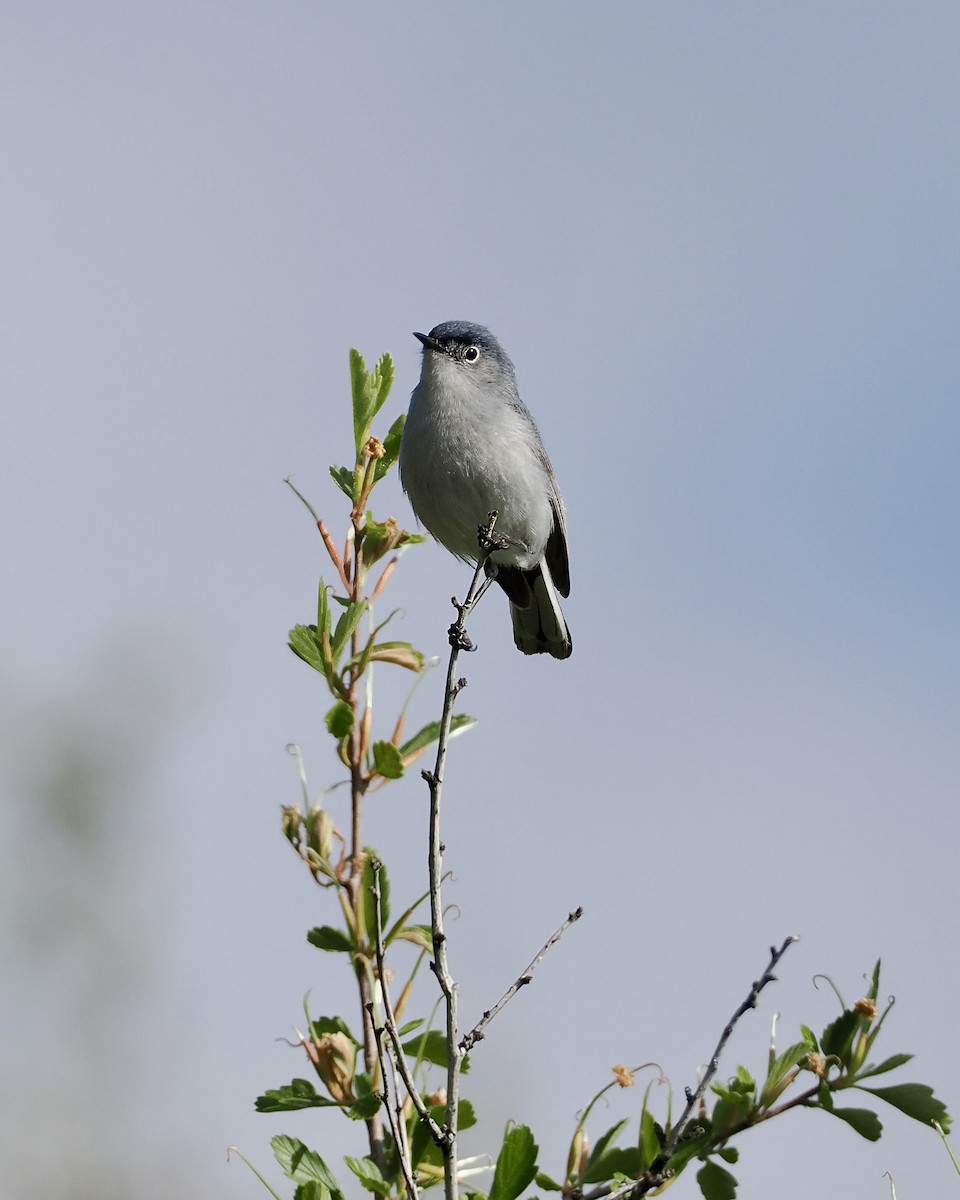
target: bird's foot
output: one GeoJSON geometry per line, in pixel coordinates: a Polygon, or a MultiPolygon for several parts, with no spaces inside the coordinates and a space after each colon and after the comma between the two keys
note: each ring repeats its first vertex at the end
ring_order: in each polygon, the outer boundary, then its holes
{"type": "Polygon", "coordinates": [[[467,652],[471,652],[475,651],[476,647],[465,629],[458,620],[450,626],[448,632],[449,644],[455,649],[467,652]]]}

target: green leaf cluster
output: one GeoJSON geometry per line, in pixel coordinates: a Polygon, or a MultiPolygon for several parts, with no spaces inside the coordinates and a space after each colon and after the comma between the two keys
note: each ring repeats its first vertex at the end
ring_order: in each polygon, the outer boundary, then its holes
{"type": "MultiPolygon", "coordinates": [[[[614,1190],[622,1183],[645,1181],[648,1190],[678,1176],[693,1159],[702,1163],[695,1176],[705,1200],[733,1200],[738,1182],[726,1166],[736,1163],[740,1151],[729,1143],[756,1125],[799,1107],[819,1109],[841,1120],[867,1140],[878,1140],[883,1127],[874,1109],[838,1104],[838,1094],[852,1089],[880,1100],[928,1126],[935,1122],[945,1133],[950,1129],[950,1115],[926,1084],[904,1083],[891,1086],[867,1086],[866,1081],[905,1065],[912,1055],[897,1052],[872,1065],[868,1059],[893,1004],[891,1000],[882,1012],[877,1007],[881,965],[877,962],[867,995],[829,1022],[819,1037],[807,1026],[801,1026],[801,1038],[779,1053],[771,1049],[765,1075],[758,1081],[745,1066],[738,1066],[733,1076],[710,1085],[714,1104],[703,1107],[682,1130],[673,1129],[669,1118],[660,1125],[649,1107],[651,1088],[646,1090],[635,1144],[622,1147],[615,1145],[629,1123],[621,1120],[598,1139],[589,1156],[577,1151],[583,1140],[583,1120],[578,1128],[568,1161],[568,1173],[563,1183],[545,1182],[570,1194],[597,1187],[614,1190]]],[[[615,1084],[608,1084],[586,1107],[584,1120],[595,1102],[615,1084]]]]}

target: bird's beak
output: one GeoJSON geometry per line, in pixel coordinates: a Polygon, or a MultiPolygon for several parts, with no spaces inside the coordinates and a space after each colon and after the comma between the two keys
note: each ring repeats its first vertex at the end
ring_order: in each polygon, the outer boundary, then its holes
{"type": "Polygon", "coordinates": [[[417,338],[426,349],[442,352],[443,348],[442,344],[428,335],[418,332],[414,332],[413,336],[417,338]]]}

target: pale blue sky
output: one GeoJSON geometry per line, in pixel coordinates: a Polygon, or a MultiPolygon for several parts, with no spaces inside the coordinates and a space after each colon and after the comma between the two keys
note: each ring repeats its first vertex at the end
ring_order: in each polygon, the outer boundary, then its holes
{"type": "MultiPolygon", "coordinates": [[[[284,645],[288,626],[312,616],[321,543],[281,480],[289,473],[337,529],[346,519],[326,466],[349,455],[347,350],[394,353],[398,380],[385,419],[402,410],[420,369],[414,330],[459,317],[490,325],[510,353],[557,470],[569,512],[573,589],[566,607],[577,650],[569,663],[522,659],[512,648],[505,604],[492,595],[476,618],[464,707],[482,722],[451,756],[446,839],[461,916],[450,933],[467,1016],[485,1009],[574,905],[587,913],[475,1053],[471,1086],[492,1139],[508,1117],[535,1127],[545,1169],[559,1174],[576,1113],[617,1063],[656,1059],[682,1091],[777,940],[803,934],[725,1063],[763,1066],[772,1012],[789,1042],[800,1020],[825,1024],[832,1000],[809,981],[826,970],[852,999],[879,954],[896,1003],[886,1048],[917,1053],[902,1077],[930,1083],[957,1110],[960,1055],[955,1031],[960,672],[960,303],[960,10],[952,3],[403,4],[194,3],[7,6],[0,19],[2,493],[6,578],[0,676],[11,713],[3,750],[3,933],[14,966],[2,1076],[16,1083],[3,1115],[5,1175],[20,1196],[133,1195],[255,1197],[265,1193],[222,1149],[232,1141],[269,1171],[271,1135],[296,1132],[336,1162],[345,1147],[333,1118],[255,1116],[252,1098],[305,1069],[281,1044],[311,987],[315,1012],[346,1010],[351,993],[303,934],[334,915],[280,839],[278,807],[299,797],[288,741],[302,742],[316,789],[338,778],[320,723],[326,698],[284,645]]],[[[889,1111],[878,1145],[815,1113],[777,1122],[742,1143],[741,1195],[881,1197],[891,1170],[901,1197],[942,1194],[957,1183],[936,1138],[889,1111]]],[[[386,604],[407,610],[402,633],[430,654],[442,652],[451,594],[467,585],[462,566],[431,544],[404,559],[386,604]]],[[[423,785],[412,776],[370,808],[370,836],[411,896],[422,886],[423,785]]],[[[439,676],[418,693],[422,720],[437,711],[439,676]]],[[[640,1107],[629,1092],[592,1132],[640,1107]]],[[[395,481],[380,504],[411,520],[395,481]]]]}

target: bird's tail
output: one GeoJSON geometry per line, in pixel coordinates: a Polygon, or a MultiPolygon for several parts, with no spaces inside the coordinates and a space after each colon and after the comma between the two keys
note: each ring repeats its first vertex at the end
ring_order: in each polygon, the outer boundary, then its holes
{"type": "Polygon", "coordinates": [[[542,561],[535,569],[524,573],[531,595],[530,602],[522,607],[511,600],[510,609],[516,647],[527,655],[547,653],[558,659],[567,659],[572,653],[572,641],[547,564],[542,561]]]}

